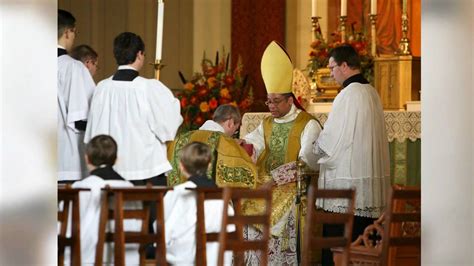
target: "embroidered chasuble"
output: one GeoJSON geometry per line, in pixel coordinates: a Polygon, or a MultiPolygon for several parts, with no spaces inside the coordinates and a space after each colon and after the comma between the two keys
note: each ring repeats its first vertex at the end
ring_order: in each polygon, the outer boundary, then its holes
{"type": "Polygon", "coordinates": [[[216,183],[219,187],[226,186],[255,188],[257,179],[257,168],[245,150],[238,145],[233,139],[220,132],[204,130],[197,130],[184,133],[180,135],[172,142],[168,146],[168,159],[171,163],[173,169],[168,174],[168,186],[172,186],[186,182],[186,178],[182,174],[179,167],[179,153],[184,146],[190,142],[197,141],[205,143],[209,145],[212,152],[212,156],[207,175],[210,178],[214,179],[216,183]]]}
{"type": "MultiPolygon", "coordinates": [[[[258,172],[257,187],[262,185],[272,179],[270,171],[286,163],[297,161],[301,145],[300,141],[302,133],[306,125],[313,117],[305,112],[300,112],[294,121],[283,123],[273,123],[273,117],[266,117],[263,122],[265,144],[265,148],[258,158],[257,163],[258,172]]],[[[278,228],[273,227],[289,212],[290,208],[294,205],[297,193],[296,188],[296,181],[282,185],[273,187],[271,223],[272,231],[272,235],[280,236],[284,227],[278,228]]],[[[264,208],[262,203],[258,201],[252,200],[244,202],[243,207],[244,211],[249,214],[255,214],[263,212],[264,208]]]]}

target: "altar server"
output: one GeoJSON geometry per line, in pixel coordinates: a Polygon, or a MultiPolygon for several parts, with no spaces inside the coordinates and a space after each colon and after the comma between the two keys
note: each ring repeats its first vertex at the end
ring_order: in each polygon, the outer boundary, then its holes
{"type": "MultiPolygon", "coordinates": [[[[388,141],[386,133],[384,115],[379,95],[360,72],[360,58],[352,46],[345,45],[333,49],[330,53],[329,66],[332,77],[344,87],[334,100],[332,109],[324,128],[314,146],[314,152],[322,157],[319,161],[321,167],[319,180],[319,188],[328,189],[342,189],[355,188],[356,192],[354,225],[353,230],[353,239],[362,234],[365,228],[381,215],[385,208],[388,189],[390,185],[390,170],[388,148],[388,141]]],[[[325,201],[317,204],[330,212],[346,212],[347,202],[325,201]]],[[[325,225],[322,233],[326,236],[342,235],[343,227],[325,225]]],[[[323,264],[332,262],[332,255],[328,252],[323,252],[323,264]]]]}
{"type": "Polygon", "coordinates": [[[83,44],[77,46],[72,49],[71,56],[75,59],[81,61],[86,67],[89,71],[92,77],[94,77],[98,69],[98,55],[96,51],[91,47],[88,45],[83,44]]]}
{"type": "Polygon", "coordinates": [[[119,147],[118,154],[119,159],[114,167],[119,174],[136,185],[144,185],[149,181],[154,185],[166,185],[166,179],[164,174],[172,168],[167,158],[166,147],[166,142],[173,140],[179,127],[183,120],[180,114],[180,107],[179,100],[175,98],[170,90],[158,80],[140,77],[138,72],[143,66],[145,62],[145,46],[140,36],[130,32],[125,32],[118,35],[114,41],[114,56],[119,67],[113,76],[99,82],[93,97],[85,138],[86,143],[95,136],[101,134],[111,135],[117,142],[119,147]]]}
{"type": "MultiPolygon", "coordinates": [[[[206,175],[211,158],[211,150],[208,145],[200,142],[192,142],[183,147],[180,158],[180,167],[187,180],[186,182],[174,187],[174,189],[166,194],[164,199],[165,225],[166,249],[167,253],[166,257],[168,262],[173,265],[195,265],[196,243],[196,193],[185,188],[204,187],[217,187],[216,183],[206,175]]],[[[222,220],[223,204],[223,200],[208,200],[204,202],[205,222],[205,231],[208,233],[215,233],[220,232],[222,220]]],[[[218,247],[218,243],[208,243],[206,246],[206,253],[207,265],[217,265],[218,247]]],[[[230,265],[231,259],[231,253],[226,252],[225,257],[225,265],[230,265]]],[[[233,215],[233,209],[229,207],[229,214],[233,215]]],[[[233,226],[230,226],[228,230],[232,230],[233,226]]]]}
{"type": "Polygon", "coordinates": [[[76,35],[75,17],[72,14],[64,10],[58,10],[58,74],[57,78],[58,88],[57,94],[58,100],[58,125],[57,129],[58,179],[60,181],[71,182],[87,175],[87,170],[84,160],[83,143],[84,133],[86,126],[86,122],[89,110],[89,105],[95,84],[88,70],[83,63],[74,59],[68,55],[68,51],[72,48],[76,35]]]}
{"type": "MultiPolygon", "coordinates": [[[[80,200],[81,252],[81,260],[84,265],[93,265],[95,261],[95,256],[96,246],[98,239],[98,227],[100,218],[101,202],[101,189],[108,185],[111,187],[131,187],[134,185],[124,179],[116,172],[112,169],[117,157],[117,145],[112,137],[105,135],[98,135],[89,142],[86,147],[86,159],[88,168],[90,171],[90,176],[72,184],[72,188],[87,188],[91,191],[81,191],[79,196],[80,200]]],[[[139,261],[138,244],[126,244],[126,265],[138,265],[139,261]]],[[[106,264],[113,264],[114,253],[112,243],[107,243],[104,248],[104,253],[103,262],[106,264]]],[[[124,220],[124,227],[126,231],[141,231],[141,222],[138,220],[124,220]]],[[[129,208],[139,207],[137,202],[126,202],[126,207],[129,208]]],[[[105,230],[109,231],[112,228],[110,222],[105,230]]]]}

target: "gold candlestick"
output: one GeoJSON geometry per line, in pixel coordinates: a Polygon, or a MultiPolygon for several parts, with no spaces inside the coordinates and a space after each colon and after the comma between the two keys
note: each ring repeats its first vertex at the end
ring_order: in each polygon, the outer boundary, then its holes
{"type": "Polygon", "coordinates": [[[408,36],[408,24],[407,5],[406,0],[403,0],[402,19],[402,38],[401,38],[398,50],[397,49],[396,54],[401,55],[410,55],[411,53],[409,40],[407,36],[408,36]]]}
{"type": "Polygon", "coordinates": [[[339,29],[341,36],[341,42],[345,42],[346,38],[346,25],[347,16],[340,16],[339,19],[340,24],[339,25],[339,29]]]}
{"type": "Polygon", "coordinates": [[[376,55],[376,23],[377,15],[375,14],[369,14],[369,17],[371,25],[371,55],[375,57],[376,55]]]}
{"type": "Polygon", "coordinates": [[[165,65],[161,63],[161,60],[155,60],[155,63],[149,63],[154,66],[155,72],[155,79],[160,80],[160,71],[165,65]]]}
{"type": "Polygon", "coordinates": [[[318,20],[322,18],[318,16],[316,17],[311,17],[312,24],[312,28],[313,36],[312,34],[313,40],[313,41],[317,39],[318,35],[317,36],[318,32],[321,36],[322,37],[321,29],[318,20]]]}

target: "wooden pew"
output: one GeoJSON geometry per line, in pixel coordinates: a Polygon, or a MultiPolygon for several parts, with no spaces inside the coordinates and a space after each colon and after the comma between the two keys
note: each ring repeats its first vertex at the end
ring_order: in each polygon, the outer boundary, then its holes
{"type": "MultiPolygon", "coordinates": [[[[411,187],[406,187],[395,185],[390,191],[387,211],[377,220],[371,225],[366,228],[363,234],[355,241],[351,244],[350,253],[350,265],[373,265],[404,266],[421,265],[421,192],[419,188],[411,187]]],[[[334,253],[334,259],[335,265],[339,265],[342,249],[331,249],[334,253]]]]}
{"type": "Polygon", "coordinates": [[[60,231],[58,235],[58,265],[64,265],[64,255],[66,247],[70,247],[71,253],[71,265],[76,266],[81,266],[81,253],[80,230],[80,215],[79,192],[82,191],[89,191],[89,189],[72,189],[70,184],[64,185],[60,185],[58,185],[58,221],[60,224],[60,231]],[[67,237],[70,207],[72,204],[71,227],[71,236],[67,237]],[[59,206],[62,202],[62,209],[59,209],[59,206]]]}
{"type": "Polygon", "coordinates": [[[219,233],[207,233],[205,227],[205,215],[204,202],[207,200],[211,200],[222,199],[223,193],[223,188],[187,188],[187,190],[195,191],[197,200],[196,201],[197,213],[196,232],[196,248],[195,265],[199,266],[203,266],[207,265],[207,259],[206,246],[207,242],[218,242],[219,233]]]}
{"type": "Polygon", "coordinates": [[[272,192],[270,188],[266,189],[256,189],[234,188],[225,187],[223,193],[224,207],[223,212],[222,227],[219,236],[219,244],[218,265],[224,265],[224,255],[225,251],[233,251],[234,255],[234,265],[244,265],[244,251],[251,250],[257,250],[261,252],[261,265],[268,265],[268,246],[270,235],[270,220],[271,210],[272,192]],[[256,215],[245,215],[242,211],[242,200],[247,200],[249,199],[256,199],[265,201],[265,210],[262,214],[256,215]],[[254,240],[245,240],[243,232],[245,226],[252,225],[259,224],[262,229],[262,239],[254,240]],[[228,206],[231,201],[233,204],[235,214],[232,216],[228,216],[228,206]],[[235,225],[235,232],[227,232],[228,225],[235,225]]]}
{"type": "Polygon", "coordinates": [[[96,257],[95,266],[101,266],[103,263],[103,250],[105,242],[114,242],[114,265],[125,266],[125,243],[136,243],[140,244],[139,252],[140,254],[140,265],[146,265],[149,263],[146,259],[146,246],[151,243],[156,244],[156,250],[155,259],[152,263],[158,265],[167,265],[166,258],[166,251],[164,221],[163,197],[166,192],[173,189],[168,187],[146,187],[114,188],[107,187],[103,189],[105,194],[102,198],[99,228],[99,236],[96,251],[96,257]],[[156,224],[157,229],[155,234],[148,232],[149,216],[149,203],[153,201],[156,202],[156,224]],[[139,219],[142,221],[141,232],[127,232],[124,227],[124,219],[139,219]],[[143,205],[142,209],[124,210],[124,203],[127,201],[141,201],[143,205]],[[115,224],[115,232],[105,232],[106,224],[109,220],[113,220],[115,224]],[[109,199],[113,198],[115,203],[109,210],[109,199]]]}
{"type": "Polygon", "coordinates": [[[303,242],[303,247],[301,255],[302,261],[301,265],[311,265],[310,256],[311,258],[311,250],[316,250],[326,248],[341,247],[341,257],[340,259],[341,265],[347,265],[349,261],[349,249],[351,242],[352,231],[354,215],[354,206],[355,190],[329,190],[317,189],[317,185],[313,182],[310,187],[308,193],[308,206],[305,224],[303,242]],[[330,213],[316,210],[316,199],[348,199],[348,209],[346,213],[330,213]],[[315,236],[313,233],[313,227],[318,224],[345,224],[344,235],[336,237],[327,237],[315,236]]]}

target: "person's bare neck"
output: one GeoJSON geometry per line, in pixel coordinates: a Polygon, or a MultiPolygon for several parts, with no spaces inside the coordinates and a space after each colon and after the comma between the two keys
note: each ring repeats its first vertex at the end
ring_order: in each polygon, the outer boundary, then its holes
{"type": "Polygon", "coordinates": [[[68,46],[67,48],[67,42],[64,36],[58,39],[58,45],[65,48],[67,51],[68,46]]]}
{"type": "Polygon", "coordinates": [[[131,67],[138,71],[140,71],[141,67],[141,65],[138,61],[137,59],[136,61],[131,64],[126,65],[130,67],[131,67]]]}
{"type": "Polygon", "coordinates": [[[351,77],[353,76],[361,73],[359,69],[348,69],[347,73],[346,74],[346,80],[351,77]]]}

